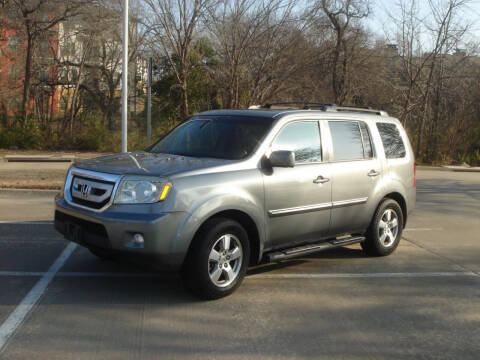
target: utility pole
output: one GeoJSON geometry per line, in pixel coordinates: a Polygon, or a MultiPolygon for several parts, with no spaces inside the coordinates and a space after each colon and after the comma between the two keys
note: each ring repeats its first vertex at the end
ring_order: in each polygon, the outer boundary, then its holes
{"type": "Polygon", "coordinates": [[[148,63],[148,69],[147,100],[147,142],[146,140],[147,146],[150,146],[151,142],[151,97],[152,77],[153,65],[152,61],[152,57],[150,57],[148,63]]]}
{"type": "Polygon", "coordinates": [[[122,152],[127,152],[127,127],[128,105],[128,56],[129,58],[128,49],[128,26],[129,21],[128,17],[129,9],[129,0],[124,0],[123,13],[123,49],[122,72],[122,126],[121,124],[122,132],[122,152]]]}

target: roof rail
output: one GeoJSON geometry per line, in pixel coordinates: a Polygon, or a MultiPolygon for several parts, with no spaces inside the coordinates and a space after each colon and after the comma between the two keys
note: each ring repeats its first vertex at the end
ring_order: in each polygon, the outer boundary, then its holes
{"type": "Polygon", "coordinates": [[[248,108],[251,109],[259,109],[282,110],[298,109],[309,110],[319,110],[329,112],[355,112],[362,113],[375,114],[381,116],[388,116],[387,112],[380,110],[373,109],[368,106],[344,105],[338,105],[331,103],[309,102],[302,102],[298,101],[296,102],[291,102],[269,103],[262,105],[253,105],[248,108]]]}
{"type": "Polygon", "coordinates": [[[373,109],[370,107],[357,106],[345,105],[339,106],[333,105],[335,106],[328,107],[324,110],[326,111],[337,112],[353,112],[364,113],[375,114],[381,116],[389,116],[387,112],[380,110],[373,109]]]}
{"type": "Polygon", "coordinates": [[[334,106],[336,105],[331,103],[309,102],[302,102],[299,101],[295,102],[291,102],[269,103],[262,106],[262,108],[271,109],[298,109],[300,108],[306,110],[314,109],[321,110],[325,110],[326,107],[330,106],[334,106]]]}

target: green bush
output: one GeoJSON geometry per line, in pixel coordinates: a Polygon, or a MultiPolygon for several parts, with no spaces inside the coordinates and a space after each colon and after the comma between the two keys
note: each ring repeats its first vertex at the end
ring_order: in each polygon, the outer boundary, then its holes
{"type": "Polygon", "coordinates": [[[17,121],[17,126],[13,128],[2,128],[0,125],[0,148],[4,148],[11,149],[9,148],[28,149],[41,149],[43,144],[42,143],[42,135],[40,130],[36,124],[33,118],[29,117],[23,122],[17,121]]]}

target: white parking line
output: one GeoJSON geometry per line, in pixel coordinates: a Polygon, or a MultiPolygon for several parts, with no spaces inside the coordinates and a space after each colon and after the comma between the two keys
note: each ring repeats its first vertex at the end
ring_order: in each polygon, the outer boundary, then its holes
{"type": "Polygon", "coordinates": [[[480,274],[472,272],[421,272],[413,273],[398,272],[394,273],[335,273],[327,274],[329,273],[317,274],[306,273],[304,274],[300,273],[284,274],[261,274],[251,275],[247,278],[270,279],[318,279],[341,278],[408,278],[431,277],[480,277],[480,274]]]}
{"type": "Polygon", "coordinates": [[[77,246],[75,243],[70,243],[46,272],[41,277],[34,286],[10,315],[0,327],[0,354],[4,349],[7,342],[12,335],[22,323],[39,300],[44,293],[51,281],[73,252],[77,246]]]}
{"type": "MultiPolygon", "coordinates": [[[[468,271],[462,272],[403,272],[381,273],[302,273],[280,274],[260,274],[246,275],[250,279],[317,279],[340,278],[401,278],[424,277],[480,277],[480,274],[468,271]]],[[[104,272],[57,272],[55,277],[91,277],[114,278],[164,278],[173,275],[170,273],[126,273],[104,272]]],[[[0,277],[5,276],[19,277],[42,276],[48,273],[36,272],[8,271],[0,271],[0,277]]]]}
{"type": "Polygon", "coordinates": [[[21,225],[52,225],[53,223],[53,221],[0,221],[0,224],[4,224],[21,225]]]}
{"type": "MultiPolygon", "coordinates": [[[[98,277],[121,278],[163,278],[167,277],[172,274],[166,273],[133,273],[101,272],[57,272],[55,277],[98,277]]],[[[0,277],[26,277],[43,276],[46,272],[39,272],[17,271],[0,271],[0,277]]]]}
{"type": "Polygon", "coordinates": [[[439,231],[444,230],[441,228],[407,228],[403,230],[404,232],[407,231],[439,231]]]}
{"type": "Polygon", "coordinates": [[[42,276],[46,273],[44,272],[38,272],[18,271],[0,271],[0,276],[9,277],[21,277],[38,276],[42,276]]]}
{"type": "Polygon", "coordinates": [[[168,273],[126,273],[104,272],[59,272],[56,277],[99,277],[122,278],[166,278],[172,275],[168,273]]]}

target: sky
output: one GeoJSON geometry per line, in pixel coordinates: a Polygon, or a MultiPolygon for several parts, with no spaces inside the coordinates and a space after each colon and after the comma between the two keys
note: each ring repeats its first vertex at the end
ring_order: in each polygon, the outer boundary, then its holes
{"type": "MultiPolygon", "coordinates": [[[[367,26],[375,33],[383,35],[388,31],[390,21],[388,15],[389,12],[395,14],[397,0],[372,0],[372,7],[373,13],[366,22],[367,26]]],[[[462,20],[471,24],[471,34],[467,36],[468,41],[480,41],[480,0],[469,0],[461,14],[462,20]]],[[[421,11],[426,12],[428,4],[427,0],[419,0],[420,7],[421,11]]]]}

